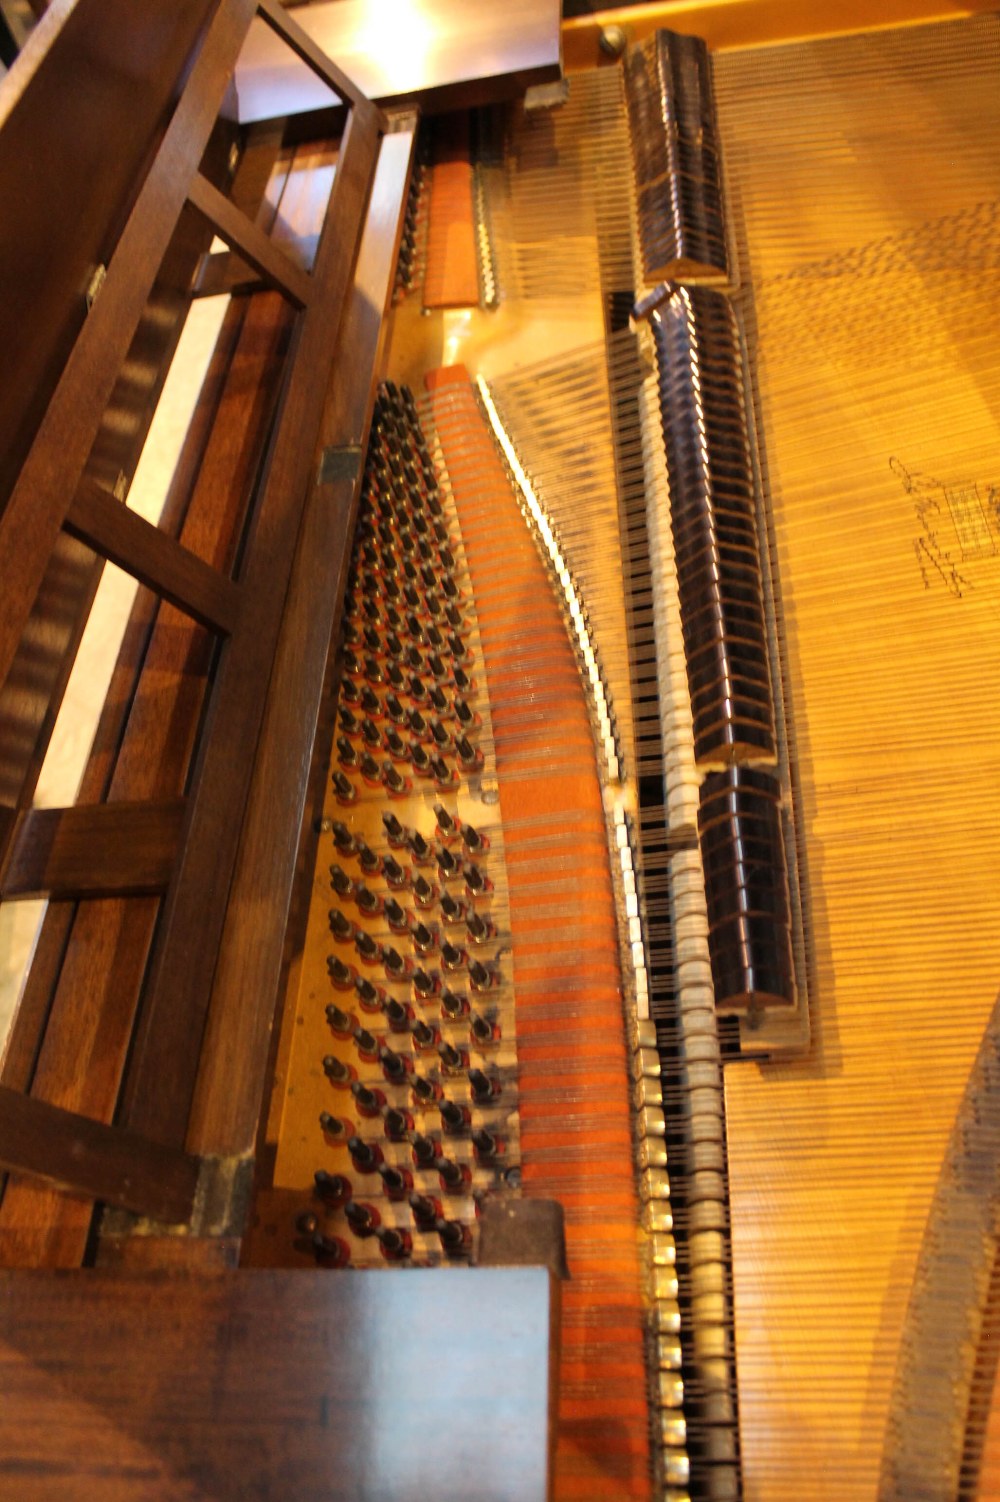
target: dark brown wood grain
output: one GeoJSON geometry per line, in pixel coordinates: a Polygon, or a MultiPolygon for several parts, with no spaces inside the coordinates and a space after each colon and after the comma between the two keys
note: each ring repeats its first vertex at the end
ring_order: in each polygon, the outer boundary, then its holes
{"type": "Polygon", "coordinates": [[[252,0],[224,0],[212,23],[156,157],[108,264],[106,280],[79,334],[0,520],[0,551],[20,564],[0,596],[0,682],[7,676],[50,555],[82,473],[106,407],[186,199],[187,187],[204,151],[253,10],[252,0]]]}
{"type": "Polygon", "coordinates": [[[39,1178],[68,1191],[97,1198],[169,1224],[186,1221],[191,1216],[199,1172],[198,1160],[185,1154],[0,1086],[0,1167],[39,1178]]]}
{"type": "Polygon", "coordinates": [[[5,80],[0,113],[0,202],[6,206],[0,254],[0,506],[1,509],[85,315],[84,289],[94,266],[105,260],[134,196],[150,153],[162,133],[178,80],[214,0],[145,0],[140,8],[130,0],[79,0],[72,6],[62,5],[31,40],[31,50],[5,80]],[[128,27],[130,66],[122,66],[122,36],[128,27]]]}
{"type": "Polygon", "coordinates": [[[49,895],[57,899],[141,895],[165,891],[175,861],[185,806],[182,798],[164,802],[114,803],[23,811],[18,815],[4,864],[0,871],[0,896],[3,900],[49,895]]]}
{"type": "Polygon", "coordinates": [[[287,296],[296,307],[306,307],[312,294],[311,277],[292,262],[287,255],[223,194],[200,174],[196,174],[189,189],[189,200],[217,231],[221,237],[258,271],[265,281],[287,296]]]}
{"type": "MultiPolygon", "coordinates": [[[[261,688],[270,676],[291,565],[298,540],[303,506],[316,472],[318,435],[340,325],[379,149],[378,112],[356,107],[348,124],[313,273],[315,294],[309,308],[301,314],[286,387],[241,582],[247,600],[217,679],[178,872],[165,904],[125,1089],[124,1120],[150,1137],[179,1145],[184,1138],[198,1068],[192,1041],[201,1042],[240,832],[240,819],[247,795],[264,706],[261,688]]],[[[345,359],[338,378],[351,381],[354,373],[345,359]]]]}
{"type": "MultiPolygon", "coordinates": [[[[315,486],[308,502],[279,641],[214,984],[188,1139],[192,1151],[237,1154],[253,1148],[266,1085],[269,1038],[277,997],[290,895],[296,869],[304,868],[303,844],[311,851],[313,807],[306,801],[312,767],[320,763],[319,780],[325,776],[327,745],[315,746],[326,665],[343,595],[357,496],[357,481],[315,486]]],[[[412,117],[408,128],[383,138],[369,205],[369,212],[338,344],[339,359],[350,353],[354,379],[331,383],[320,443],[364,447],[367,434],[412,163],[416,122],[412,117]]]]}
{"type": "Polygon", "coordinates": [[[239,590],[231,580],[182,547],[178,542],[96,485],[85,479],[79,486],[65,523],[67,530],[205,626],[228,635],[232,629],[238,608],[239,590]]]}
{"type": "Polygon", "coordinates": [[[553,1301],[548,1274],[540,1268],[465,1269],[404,1272],[244,1271],[185,1277],[102,1272],[5,1274],[0,1282],[0,1498],[28,1502],[63,1496],[82,1502],[167,1502],[196,1497],[221,1502],[363,1502],[418,1502],[543,1502],[548,1496],[548,1420],[555,1401],[549,1371],[553,1301]]]}

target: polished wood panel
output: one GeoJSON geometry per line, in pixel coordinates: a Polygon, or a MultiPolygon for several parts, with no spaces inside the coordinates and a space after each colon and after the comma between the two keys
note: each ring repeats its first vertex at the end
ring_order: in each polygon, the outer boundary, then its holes
{"type": "Polygon", "coordinates": [[[18,816],[6,860],[0,872],[0,895],[4,900],[49,895],[58,899],[155,893],[166,889],[177,852],[184,811],[184,799],[163,802],[113,803],[25,811],[18,816]]]}
{"type": "Polygon", "coordinates": [[[234,583],[101,488],[86,480],[82,481],[66,519],[66,529],[205,626],[227,634],[232,630],[238,606],[239,592],[234,583]]]}
{"type": "Polygon", "coordinates": [[[198,1160],[184,1153],[148,1141],[137,1136],[0,1086],[0,1168],[40,1178],[72,1193],[86,1195],[168,1223],[187,1220],[192,1211],[199,1172],[198,1160]]]}
{"type": "MultiPolygon", "coordinates": [[[[559,0],[514,0],[502,7],[483,5],[477,0],[437,0],[432,9],[413,0],[401,0],[393,7],[391,24],[386,24],[385,13],[361,0],[336,0],[299,9],[295,18],[319,48],[337,58],[367,96],[385,103],[419,100],[423,107],[439,109],[515,97],[531,84],[558,78],[560,61],[559,0]]],[[[279,38],[256,26],[250,33],[236,72],[240,119],[243,123],[274,115],[327,107],[330,95],[318,78],[313,86],[279,38]]]]}
{"type": "MultiPolygon", "coordinates": [[[[282,628],[215,979],[188,1140],[194,1150],[216,1153],[246,1152],[254,1143],[266,1086],[269,1035],[277,999],[290,892],[296,869],[301,875],[312,865],[314,807],[307,795],[310,779],[323,778],[332,725],[318,744],[316,736],[333,627],[342,600],[356,505],[357,477],[316,486],[306,513],[282,628]]],[[[363,449],[371,416],[373,385],[382,347],[415,143],[415,120],[383,139],[373,183],[369,211],[340,339],[341,350],[350,351],[353,378],[332,383],[322,427],[321,444],[363,449]]],[[[315,807],[323,807],[320,784],[315,807]]]]}
{"type": "Polygon", "coordinates": [[[555,1401],[549,1373],[553,1304],[549,1273],[542,1268],[412,1270],[404,1274],[245,1271],[196,1277],[81,1272],[0,1276],[0,1493],[5,1502],[50,1502],[55,1495],[86,1502],[170,1502],[197,1497],[223,1502],[312,1502],[321,1497],[342,1502],[415,1502],[430,1496],[441,1502],[543,1502],[548,1495],[548,1420],[555,1401]]]}

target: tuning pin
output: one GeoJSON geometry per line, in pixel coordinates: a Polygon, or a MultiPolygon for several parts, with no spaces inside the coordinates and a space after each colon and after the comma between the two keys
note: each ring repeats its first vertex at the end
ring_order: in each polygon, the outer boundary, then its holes
{"type": "Polygon", "coordinates": [[[355,1136],[348,1141],[348,1148],[353,1162],[357,1170],[363,1173],[376,1172],[383,1161],[383,1155],[380,1146],[376,1143],[363,1141],[360,1137],[355,1136]]]}
{"type": "Polygon", "coordinates": [[[467,824],[462,827],[462,839],[466,849],[470,855],[474,855],[489,848],[489,840],[480,834],[473,826],[467,824]]]}
{"type": "Polygon", "coordinates": [[[469,863],[464,870],[466,888],[473,897],[485,895],[491,888],[489,880],[479,866],[474,863],[469,863]]]}
{"type": "Polygon", "coordinates": [[[439,681],[445,679],[448,675],[448,670],[441,658],[437,653],[431,653],[427,659],[427,667],[435,679],[439,681]]]}
{"type": "Polygon", "coordinates": [[[408,722],[408,713],[403,707],[395,692],[387,694],[385,702],[385,708],[390,720],[394,725],[401,726],[408,722]]]}
{"type": "Polygon", "coordinates": [[[354,803],[357,798],[357,793],[354,787],[342,772],[336,770],[332,775],[332,782],[338,802],[346,805],[354,803]]]}
{"type": "Polygon", "coordinates": [[[495,1076],[488,1075],[482,1069],[474,1068],[469,1070],[469,1079],[472,1099],[477,1105],[482,1105],[496,1098],[501,1094],[502,1086],[500,1079],[495,1076]]]}
{"type": "Polygon", "coordinates": [[[416,709],[409,714],[409,728],[414,737],[420,738],[427,733],[427,723],[420,711],[416,709]]]}
{"type": "Polygon", "coordinates": [[[404,649],[403,645],[395,631],[389,631],[385,637],[384,648],[385,652],[392,658],[398,659],[402,656],[404,649]]]}
{"type": "Polygon", "coordinates": [[[420,1018],[412,1023],[411,1031],[415,1045],[420,1050],[426,1050],[436,1046],[440,1036],[437,1029],[420,1018]]]}
{"type": "Polygon", "coordinates": [[[484,1165],[493,1164],[503,1151],[503,1145],[502,1140],[494,1136],[484,1128],[480,1128],[472,1133],[472,1142],[477,1161],[484,1165]]]}
{"type": "Polygon", "coordinates": [[[345,1207],[344,1214],[354,1234],[360,1237],[366,1237],[374,1234],[381,1224],[381,1217],[379,1211],[374,1205],[350,1200],[345,1207]]]}
{"type": "Polygon", "coordinates": [[[400,1034],[409,1031],[411,1022],[414,1015],[412,1007],[407,1003],[402,1003],[395,998],[391,998],[386,1001],[384,1008],[384,1013],[391,1031],[400,1034]]]}
{"type": "Polygon", "coordinates": [[[394,1142],[404,1142],[414,1130],[414,1123],[412,1115],[407,1110],[397,1107],[391,1107],[385,1113],[383,1120],[384,1128],[387,1139],[394,1142]]]}
{"type": "Polygon", "coordinates": [[[385,973],[390,980],[398,981],[407,979],[412,968],[408,960],[403,957],[392,945],[383,950],[382,957],[385,973]]]}
{"type": "Polygon", "coordinates": [[[424,659],[419,649],[415,646],[410,646],[405,653],[405,665],[411,673],[415,673],[419,676],[424,671],[424,659]]]}
{"type": "Polygon", "coordinates": [[[315,1229],[311,1236],[311,1246],[317,1263],[323,1267],[336,1268],[347,1266],[350,1261],[350,1246],[339,1237],[330,1237],[315,1229]]]}
{"type": "Polygon", "coordinates": [[[344,705],[359,705],[361,700],[361,693],[358,684],[349,678],[345,678],[340,684],[340,698],[344,705]]]}
{"type": "Polygon", "coordinates": [[[437,891],[435,887],[429,883],[422,874],[418,874],[413,880],[412,887],[414,898],[418,906],[424,909],[431,907],[436,899],[437,891]]]}
{"type": "Polygon", "coordinates": [[[330,829],[338,852],[348,858],[356,852],[356,843],[353,835],[344,823],[338,820],[331,823],[330,829]]]}
{"type": "Polygon", "coordinates": [[[443,879],[447,880],[456,876],[460,870],[453,855],[445,846],[436,850],[436,855],[439,871],[443,879]]]}
{"type": "Polygon", "coordinates": [[[422,956],[429,954],[437,947],[437,935],[422,922],[418,922],[411,931],[411,936],[414,947],[418,954],[422,956]]]}
{"type": "Polygon", "coordinates": [[[334,987],[340,990],[347,990],[352,989],[355,975],[353,968],[348,966],[336,954],[327,957],[327,967],[330,980],[334,987]]]}
{"type": "Polygon", "coordinates": [[[413,1177],[409,1170],[395,1167],[383,1163],[379,1167],[379,1173],[382,1179],[389,1199],[393,1201],[399,1201],[406,1198],[413,1188],[413,1177]]]}
{"type": "Polygon", "coordinates": [[[462,734],[456,741],[455,748],[460,764],[464,770],[469,771],[479,770],[483,765],[484,760],[482,751],[473,745],[466,736],[462,734]]]}
{"type": "Polygon", "coordinates": [[[355,947],[358,954],[364,963],[371,964],[377,963],[381,957],[381,947],[368,932],[359,928],[355,934],[355,947]]]}
{"type": "Polygon", "coordinates": [[[349,942],[354,934],[355,926],[340,909],[331,909],[328,915],[329,927],[335,939],[344,942],[349,942]]]}
{"type": "Polygon", "coordinates": [[[346,735],[341,734],[337,738],[337,746],[338,756],[341,766],[348,768],[352,768],[356,765],[357,759],[354,747],[346,735]]]}
{"type": "Polygon", "coordinates": [[[422,644],[425,640],[424,630],[415,612],[419,604],[419,597],[414,590],[412,604],[408,593],[407,599],[411,606],[406,618],[406,628],[413,641],[422,644]]]}
{"type": "Polygon", "coordinates": [[[428,696],[429,702],[439,714],[444,714],[448,712],[449,708],[449,700],[443,689],[439,683],[435,683],[429,690],[428,696]]]}
{"type": "Polygon", "coordinates": [[[379,1051],[379,1060],[386,1080],[393,1084],[400,1084],[406,1081],[408,1073],[412,1071],[412,1065],[410,1060],[383,1045],[379,1051]]]}
{"type": "Polygon", "coordinates": [[[374,985],[371,980],[359,974],[355,979],[355,991],[363,1008],[367,1011],[373,1013],[381,1011],[385,1000],[385,993],[374,985]]]}
{"type": "Polygon", "coordinates": [[[466,997],[462,994],[447,989],[442,993],[441,1004],[443,1015],[453,1021],[469,1013],[469,1003],[466,997]]]}
{"type": "Polygon", "coordinates": [[[416,1167],[420,1169],[427,1169],[436,1167],[439,1160],[439,1145],[431,1138],[422,1134],[418,1134],[414,1137],[411,1145],[413,1158],[416,1167]]]}
{"type": "Polygon", "coordinates": [[[351,1182],[347,1177],[341,1174],[331,1174],[321,1169],[315,1172],[314,1177],[315,1192],[330,1208],[338,1208],[351,1199],[353,1192],[351,1182]]]}
{"type": "Polygon", "coordinates": [[[449,599],[453,599],[457,598],[459,591],[454,579],[448,574],[444,574],[440,581],[440,587],[442,591],[449,599]]]}
{"type": "Polygon", "coordinates": [[[406,691],[415,703],[419,704],[425,702],[427,697],[426,689],[421,678],[414,673],[410,678],[406,691]]]}
{"type": "Polygon", "coordinates": [[[381,704],[369,685],[362,685],[359,703],[366,714],[372,717],[381,717],[381,704]]]}
{"type": "Polygon", "coordinates": [[[379,1241],[382,1254],[387,1261],[396,1262],[404,1260],[412,1254],[412,1237],[409,1231],[403,1228],[385,1227],[376,1232],[379,1241]]]}
{"type": "Polygon", "coordinates": [[[443,1188],[447,1191],[453,1193],[458,1193],[468,1188],[471,1181],[471,1173],[467,1165],[442,1157],[437,1160],[436,1165],[443,1188]]]}
{"type": "Polygon", "coordinates": [[[500,1041],[501,1033],[499,1025],[476,1013],[470,1020],[470,1034],[473,1041],[480,1047],[485,1047],[500,1041]]]}
{"type": "Polygon", "coordinates": [[[354,1133],[354,1128],[351,1122],[343,1118],[336,1117],[324,1111],[320,1113],[319,1122],[324,1136],[330,1145],[343,1145],[354,1133]]]}
{"type": "Polygon", "coordinates": [[[446,1219],[442,1217],[435,1222],[434,1228],[440,1238],[443,1251],[450,1257],[467,1255],[471,1251],[472,1237],[471,1230],[459,1221],[446,1219]]]}
{"type": "Polygon", "coordinates": [[[476,716],[464,698],[456,698],[453,705],[453,711],[457,720],[467,730],[473,727],[476,716]]]}
{"type": "Polygon", "coordinates": [[[378,1039],[367,1029],[359,1026],[354,1032],[354,1041],[358,1051],[359,1057],[363,1060],[374,1062],[378,1056],[378,1039]]]}
{"type": "Polygon", "coordinates": [[[400,848],[406,841],[406,830],[397,817],[392,811],[382,813],[382,821],[390,846],[394,848],[400,848]]]}
{"type": "Polygon", "coordinates": [[[471,1114],[468,1107],[445,1098],[438,1104],[444,1130],[451,1135],[460,1134],[469,1127],[471,1120],[471,1114]]]}
{"type": "Polygon", "coordinates": [[[357,1105],[359,1113],[366,1118],[373,1119],[380,1116],[386,1104],[386,1099],[384,1094],[380,1089],[371,1087],[358,1080],[353,1080],[350,1088],[357,1105]]]}
{"type": "Polygon", "coordinates": [[[336,1036],[347,1039],[353,1035],[355,1024],[355,1019],[331,1002],[325,1009],[326,1020],[332,1031],[336,1036]]]}
{"type": "Polygon", "coordinates": [[[382,783],[391,796],[403,797],[411,791],[412,786],[409,779],[403,776],[391,762],[386,760],[383,764],[381,779],[382,783]]]}
{"type": "Polygon", "coordinates": [[[410,1082],[416,1103],[422,1107],[432,1106],[440,1099],[443,1093],[441,1086],[435,1082],[423,1077],[417,1076],[410,1082]]]}
{"type": "Polygon", "coordinates": [[[329,867],[332,888],[337,895],[345,899],[351,897],[353,890],[353,882],[350,876],[336,863],[329,867]]]}
{"type": "Polygon", "coordinates": [[[472,961],[469,967],[470,981],[474,990],[479,991],[486,991],[496,983],[495,973],[478,961],[472,961]]]}
{"type": "Polygon", "coordinates": [[[449,603],[445,608],[445,614],[448,624],[455,632],[459,632],[463,630],[466,625],[461,612],[453,603],[449,603]]]}
{"type": "Polygon", "coordinates": [[[339,717],[342,730],[348,735],[358,735],[360,732],[360,723],[350,709],[342,706],[339,710],[339,717]]]}
{"type": "Polygon", "coordinates": [[[444,1068],[449,1072],[456,1072],[466,1067],[468,1063],[468,1055],[464,1049],[457,1048],[447,1041],[442,1041],[437,1048],[444,1068]]]}
{"type": "Polygon", "coordinates": [[[409,917],[395,897],[389,897],[384,904],[384,912],[390,928],[393,932],[400,933],[406,932],[409,927],[409,917]]]}
{"type": "Polygon", "coordinates": [[[383,858],[382,869],[387,883],[391,889],[398,890],[406,884],[406,873],[392,855],[388,855],[383,858]]]}
{"type": "MultiPolygon", "coordinates": [[[[353,678],[360,676],[361,672],[361,662],[353,651],[346,650],[343,657],[344,670],[346,674],[353,678]]],[[[373,575],[364,574],[363,579],[371,578],[374,585],[373,575]]]]}
{"type": "Polygon", "coordinates": [[[367,875],[372,875],[380,869],[379,857],[364,841],[359,839],[358,844],[358,859],[362,872],[367,875]]]}
{"type": "Polygon", "coordinates": [[[388,727],[385,736],[385,745],[391,756],[400,760],[407,760],[409,755],[409,749],[397,730],[393,727],[388,727]]]}
{"type": "Polygon", "coordinates": [[[378,786],[381,780],[381,774],[378,764],[367,750],[362,756],[359,763],[359,769],[364,780],[371,786],[378,786]]]}
{"type": "Polygon", "coordinates": [[[495,926],[489,917],[470,911],[466,918],[466,924],[468,937],[473,943],[480,944],[486,943],[495,936],[496,932],[495,926]]]}
{"type": "Polygon", "coordinates": [[[410,750],[410,761],[415,771],[421,775],[427,775],[431,773],[431,760],[424,746],[418,742],[411,745],[410,750]]]}
{"type": "Polygon", "coordinates": [[[432,1197],[416,1192],[409,1194],[408,1200],[417,1229],[423,1232],[427,1232],[434,1229],[436,1221],[441,1217],[443,1212],[440,1203],[432,1197]]]}
{"type": "Polygon", "coordinates": [[[407,842],[414,857],[418,862],[425,862],[431,857],[432,851],[430,846],[424,836],[418,830],[412,830],[407,837],[407,842]]]}
{"type": "Polygon", "coordinates": [[[462,921],[466,912],[465,904],[446,891],[442,894],[440,904],[443,915],[447,923],[457,923],[462,921]]]}
{"type": "Polygon", "coordinates": [[[453,669],[452,678],[455,686],[461,695],[467,695],[472,691],[473,685],[472,680],[461,666],[456,665],[453,669]]]}
{"type": "Polygon", "coordinates": [[[382,899],[362,882],[358,882],[355,888],[354,895],[355,901],[361,912],[370,917],[377,916],[382,909],[382,899]]]}
{"type": "MultiPolygon", "coordinates": [[[[425,633],[428,646],[436,652],[440,651],[444,645],[444,638],[438,626],[432,621],[428,626],[425,633]]],[[[429,605],[434,596],[428,593],[425,597],[425,602],[429,605]]],[[[434,600],[438,613],[440,610],[440,603],[434,600]]]]}
{"type": "Polygon", "coordinates": [[[468,958],[465,950],[445,940],[441,949],[441,957],[442,967],[449,972],[454,972],[464,967],[468,958]]]}
{"type": "Polygon", "coordinates": [[[433,720],[430,725],[432,737],[439,750],[446,750],[450,748],[450,738],[446,729],[442,723],[438,720],[433,720]]]}
{"type": "Polygon", "coordinates": [[[347,1085],[353,1080],[354,1074],[352,1067],[333,1055],[328,1055],[323,1058],[322,1063],[324,1073],[331,1082],[338,1085],[347,1085]]]}
{"type": "Polygon", "coordinates": [[[436,995],[440,988],[440,982],[437,976],[428,972],[421,967],[417,967],[414,971],[412,977],[413,988],[418,999],[424,1001],[436,995]]]}

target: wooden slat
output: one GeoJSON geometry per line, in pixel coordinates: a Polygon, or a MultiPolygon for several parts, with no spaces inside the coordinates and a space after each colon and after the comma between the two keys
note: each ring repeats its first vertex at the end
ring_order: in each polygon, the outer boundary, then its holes
{"type": "Polygon", "coordinates": [[[3,900],[43,896],[59,899],[86,897],[151,894],[166,889],[176,856],[185,803],[180,799],[158,803],[113,803],[27,811],[19,814],[0,878],[0,896],[3,900]]]}
{"type": "MultiPolygon", "coordinates": [[[[327,755],[318,747],[310,774],[310,754],[323,700],[324,670],[343,593],[358,481],[343,480],[317,488],[308,506],[276,657],[217,971],[188,1139],[191,1150],[225,1154],[246,1152],[254,1143],[266,1083],[269,1035],[279,983],[288,901],[301,841],[312,849],[312,805],[306,793],[311,775],[319,779],[315,806],[322,807],[327,755]]],[[[409,129],[384,137],[353,285],[339,340],[339,351],[351,350],[356,379],[335,382],[330,390],[321,443],[364,447],[371,415],[374,378],[380,359],[415,140],[415,119],[409,129]]]]}
{"type": "Polygon", "coordinates": [[[231,246],[273,286],[289,298],[299,308],[307,306],[312,295],[312,278],[292,262],[286,254],[202,174],[196,173],[189,190],[189,200],[231,246]]]}
{"type": "Polygon", "coordinates": [[[61,1188],[170,1223],[189,1220],[199,1173],[199,1161],[187,1154],[140,1138],[136,1134],[108,1126],[0,1085],[0,1168],[42,1179],[61,1188]]]}
{"type": "Polygon", "coordinates": [[[76,342],[0,522],[0,555],[18,560],[18,570],[7,579],[0,600],[0,682],[7,675],[53,547],[78,484],[105,409],[187,194],[187,187],[203,153],[252,13],[252,0],[225,0],[214,18],[156,158],[109,263],[106,279],[76,342]]]}
{"type": "MultiPolygon", "coordinates": [[[[356,109],[350,117],[313,274],[316,295],[301,320],[242,583],[254,609],[243,611],[220,671],[206,727],[206,739],[177,876],[165,903],[126,1086],[125,1118],[132,1126],[162,1141],[183,1142],[197,1069],[196,1039],[200,1043],[251,774],[264,708],[261,687],[271,670],[304,500],[316,471],[316,443],[347,291],[353,270],[379,148],[378,113],[356,109]]],[[[348,382],[353,376],[345,359],[339,377],[348,382]]]]}
{"type": "Polygon", "coordinates": [[[261,275],[233,252],[227,250],[209,253],[203,256],[197,269],[191,291],[194,298],[199,298],[260,290],[264,284],[261,275]]]}
{"type": "Polygon", "coordinates": [[[555,1297],[546,1269],[520,1268],[414,1270],[397,1278],[373,1271],[338,1278],[307,1271],[237,1271],[194,1277],[96,1272],[6,1274],[0,1287],[0,1496],[16,1502],[181,1502],[181,1498],[265,1502],[352,1502],[433,1496],[436,1502],[543,1502],[547,1495],[548,1419],[557,1401],[548,1363],[555,1297]]]}
{"type": "Polygon", "coordinates": [[[261,17],[287,44],[289,48],[343,99],[365,110],[375,110],[360,89],[330,58],[276,0],[258,0],[258,11],[261,17]]]}
{"type": "Polygon", "coordinates": [[[234,583],[100,487],[84,479],[78,489],[66,520],[66,529],[205,626],[227,635],[232,631],[238,609],[239,589],[234,583]]]}

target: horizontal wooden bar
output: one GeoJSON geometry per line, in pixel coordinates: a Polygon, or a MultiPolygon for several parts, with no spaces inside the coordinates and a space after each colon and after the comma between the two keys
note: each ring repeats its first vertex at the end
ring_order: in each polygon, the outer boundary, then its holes
{"type": "Polygon", "coordinates": [[[252,15],[252,0],[226,0],[216,12],[158,152],[109,263],[105,280],[77,339],[18,480],[0,519],[0,556],[17,560],[17,569],[8,570],[0,596],[0,683],[6,678],[39,587],[107,405],[185,201],[191,174],[201,159],[252,15]]]}
{"type": "Polygon", "coordinates": [[[79,486],[66,519],[65,529],[205,626],[227,635],[232,631],[236,619],[240,594],[238,586],[99,486],[85,479],[79,486]]]}
{"type": "Polygon", "coordinates": [[[196,173],[189,188],[189,201],[209,222],[224,240],[238,252],[269,283],[285,295],[296,307],[305,308],[311,300],[313,283],[310,275],[294,264],[286,254],[201,173],[196,173]]]}
{"type": "Polygon", "coordinates": [[[258,11],[262,19],[279,35],[292,51],[344,100],[363,109],[378,113],[362,91],[332,60],[328,55],[288,13],[278,0],[258,0],[258,11]]]}
{"type": "Polygon", "coordinates": [[[190,1220],[200,1168],[198,1158],[147,1140],[131,1132],[104,1124],[0,1085],[0,1169],[43,1179],[61,1188],[170,1224],[190,1220]]]}
{"type": "Polygon", "coordinates": [[[185,799],[158,802],[117,802],[25,811],[19,814],[0,876],[0,899],[46,896],[62,899],[150,894],[166,890],[177,854],[185,799]]]}

